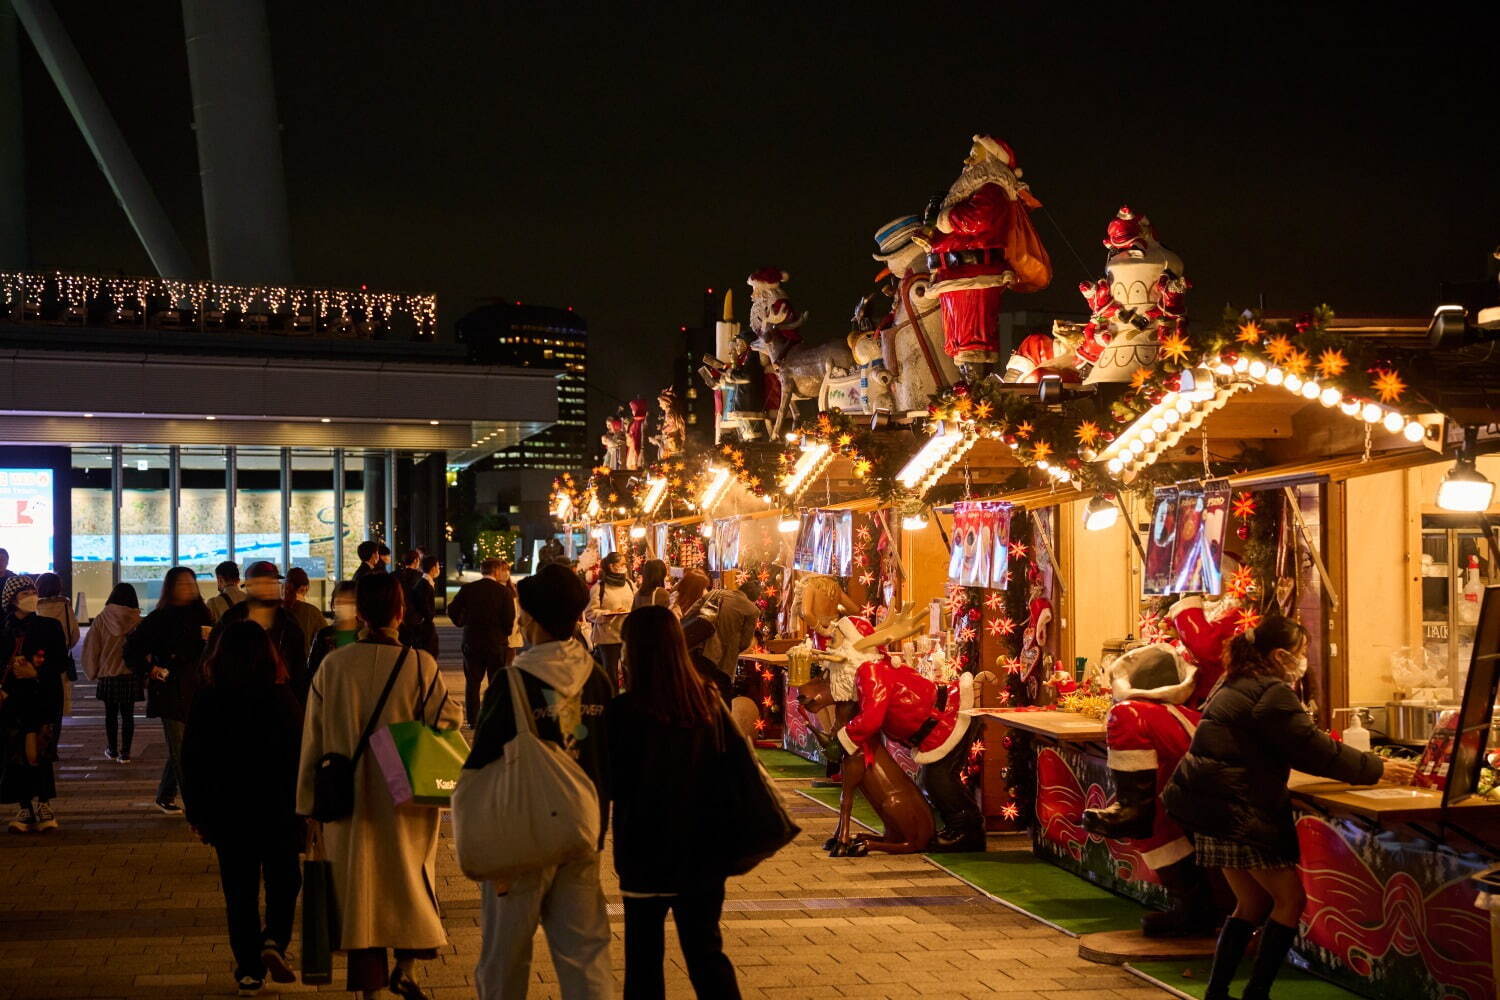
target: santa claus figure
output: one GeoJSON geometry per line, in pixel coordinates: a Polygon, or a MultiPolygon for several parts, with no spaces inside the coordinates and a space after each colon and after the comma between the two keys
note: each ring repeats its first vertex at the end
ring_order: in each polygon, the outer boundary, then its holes
{"type": "Polygon", "coordinates": [[[1058,376],[1064,383],[1075,384],[1082,380],[1077,368],[1079,361],[1079,328],[1077,324],[1054,320],[1052,334],[1031,334],[1024,338],[1007,361],[1003,381],[1013,383],[1038,383],[1044,375],[1058,376]]]}
{"type": "Polygon", "coordinates": [[[1102,243],[1111,255],[1123,253],[1135,257],[1142,257],[1147,247],[1143,234],[1150,225],[1143,217],[1138,217],[1129,206],[1121,206],[1115,218],[1108,223],[1106,236],[1102,243]]]}
{"type": "Polygon", "coordinates": [[[645,467],[645,428],[648,412],[648,405],[646,399],[636,398],[629,402],[631,417],[627,434],[625,468],[634,471],[645,467]]]}
{"type": "Polygon", "coordinates": [[[766,346],[773,368],[795,346],[803,341],[799,331],[807,317],[794,307],[781,288],[790,275],[779,267],[765,267],[754,272],[746,279],[751,291],[749,324],[759,341],[766,346]]]}
{"type": "Polygon", "coordinates": [[[1223,654],[1230,638],[1238,632],[1238,615],[1227,605],[1217,619],[1209,620],[1201,596],[1189,596],[1174,604],[1166,616],[1176,628],[1181,648],[1161,642],[1129,651],[1111,664],[1108,678],[1115,703],[1107,719],[1106,742],[1116,801],[1105,808],[1085,810],[1082,821],[1086,830],[1113,839],[1131,839],[1168,893],[1173,904],[1169,911],[1148,913],[1141,919],[1142,932],[1150,937],[1212,934],[1217,916],[1203,872],[1197,866],[1192,843],[1156,800],[1189,746],[1204,704],[1224,675],[1223,654]]]}
{"type": "Polygon", "coordinates": [[[1029,210],[1041,206],[1021,180],[1021,172],[1011,147],[990,135],[975,135],[963,171],[944,197],[929,204],[922,231],[913,239],[928,250],[928,266],[935,282],[929,290],[941,298],[946,350],[967,380],[982,379],[1000,359],[998,317],[1005,288],[1023,292],[1044,289],[1051,280],[1051,262],[1030,221],[1029,210]]]}
{"type": "Polygon", "coordinates": [[[977,730],[970,727],[973,698],[972,674],[964,673],[948,683],[938,684],[888,654],[888,647],[926,628],[926,609],[915,605],[893,615],[874,633],[854,641],[854,650],[867,656],[854,671],[854,692],[858,705],[856,713],[836,734],[846,752],[866,765],[873,759],[877,739],[900,742],[912,748],[914,761],[923,766],[922,784],[943,825],[933,840],[933,851],[977,851],[986,847],[982,817],[961,775],[977,730]]]}

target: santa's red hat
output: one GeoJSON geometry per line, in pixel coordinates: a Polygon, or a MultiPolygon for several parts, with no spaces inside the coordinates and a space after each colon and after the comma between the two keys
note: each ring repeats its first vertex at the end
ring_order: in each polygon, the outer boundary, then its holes
{"type": "Polygon", "coordinates": [[[983,148],[1002,163],[1020,176],[1021,172],[1013,150],[1006,142],[988,134],[975,134],[972,138],[973,144],[983,148]]]}
{"type": "Polygon", "coordinates": [[[774,285],[779,284],[789,279],[789,274],[778,266],[767,266],[752,272],[747,279],[747,285],[774,285]]]}

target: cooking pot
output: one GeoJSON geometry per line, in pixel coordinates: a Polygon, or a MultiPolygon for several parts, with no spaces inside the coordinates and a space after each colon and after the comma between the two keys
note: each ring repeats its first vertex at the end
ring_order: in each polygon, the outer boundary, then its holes
{"type": "Polygon", "coordinates": [[[1444,712],[1458,710],[1458,704],[1445,704],[1406,702],[1386,702],[1386,717],[1387,735],[1392,741],[1410,744],[1425,744],[1437,727],[1439,718],[1444,712]]]}

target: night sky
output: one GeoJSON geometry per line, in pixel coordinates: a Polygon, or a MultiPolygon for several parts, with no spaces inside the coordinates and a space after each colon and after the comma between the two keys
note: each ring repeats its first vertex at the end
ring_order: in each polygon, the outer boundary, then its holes
{"type": "MultiPolygon", "coordinates": [[[[591,382],[613,397],[651,394],[668,380],[662,355],[678,346],[678,326],[699,320],[704,288],[734,286],[743,320],[745,275],[766,263],[786,267],[811,340],[844,334],[853,304],[872,286],[871,233],[892,216],[917,211],[956,177],[973,131],[1007,139],[1046,210],[1035,221],[1057,271],[1048,291],[1007,299],[1010,308],[1078,308],[1077,281],[1102,275],[1104,225],[1122,202],[1148,214],[1193,281],[1189,314],[1209,323],[1227,302],[1295,312],[1325,301],[1345,315],[1430,314],[1439,280],[1477,278],[1500,235],[1500,120],[1493,69],[1496,17],[1424,7],[1437,24],[1370,23],[1374,6],[1339,5],[1340,14],[1266,13],[1262,5],[1236,5],[1231,19],[1133,3],[1047,14],[1070,5],[906,6],[898,17],[864,4],[846,14],[767,2],[738,14],[665,9],[653,16],[462,2],[271,2],[270,15],[298,283],[438,292],[445,326],[486,297],[573,306],[591,322],[591,382]]],[[[180,5],[54,1],[180,234],[208,276],[180,5]]],[[[31,265],[150,274],[146,258],[29,43],[22,46],[31,265]]]]}

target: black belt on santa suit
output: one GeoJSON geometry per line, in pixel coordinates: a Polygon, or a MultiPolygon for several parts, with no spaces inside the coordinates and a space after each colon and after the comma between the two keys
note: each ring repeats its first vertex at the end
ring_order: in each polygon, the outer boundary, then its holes
{"type": "Polygon", "coordinates": [[[940,722],[945,709],[948,696],[948,690],[946,686],[941,685],[936,688],[933,712],[908,738],[902,741],[910,748],[917,749],[925,738],[933,731],[940,722]]]}
{"type": "Polygon", "coordinates": [[[941,253],[928,253],[927,264],[929,271],[934,272],[940,269],[977,265],[1005,265],[1004,251],[999,248],[983,248],[974,250],[949,251],[941,253]]]}

